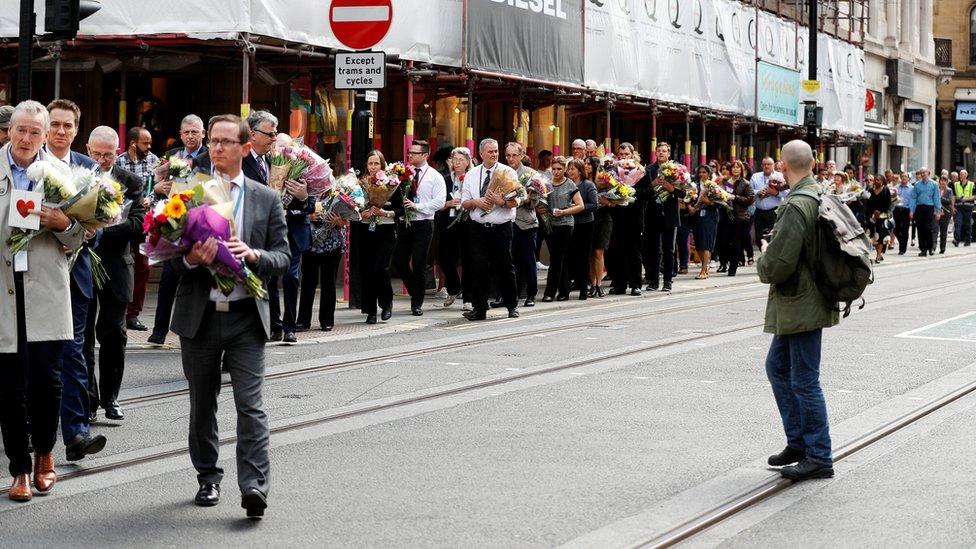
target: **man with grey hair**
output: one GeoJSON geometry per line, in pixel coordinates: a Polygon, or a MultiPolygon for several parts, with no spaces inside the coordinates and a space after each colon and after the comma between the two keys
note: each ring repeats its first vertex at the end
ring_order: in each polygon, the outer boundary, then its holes
{"type": "Polygon", "coordinates": [[[918,241],[920,250],[919,257],[935,255],[935,242],[933,236],[934,226],[941,218],[942,213],[941,202],[941,193],[936,182],[931,179],[931,172],[928,167],[923,167],[918,170],[918,179],[912,188],[913,198],[912,216],[917,226],[918,241]]]}
{"type": "Polygon", "coordinates": [[[267,185],[269,181],[270,167],[269,154],[272,150],[278,133],[277,129],[278,121],[277,117],[266,111],[256,110],[248,116],[247,123],[251,131],[249,140],[252,145],[250,153],[243,158],[243,169],[246,176],[267,185]]]}
{"type": "Polygon", "coordinates": [[[757,271],[762,282],[770,284],[765,317],[765,332],[774,334],[765,366],[786,435],[787,446],[781,453],[768,457],[769,466],[784,466],[780,474],[795,481],[833,476],[831,446],[826,406],[819,380],[822,337],[822,329],[838,324],[838,312],[819,291],[808,250],[819,250],[820,233],[817,225],[821,191],[813,178],[814,157],[810,146],[802,140],[792,140],[782,150],[786,179],[792,189],[788,198],[779,206],[771,239],[763,242],[764,253],[757,262],[757,271]]]}
{"type": "Polygon", "coordinates": [[[488,308],[488,297],[492,278],[496,279],[504,304],[508,309],[510,318],[518,318],[515,273],[511,250],[515,211],[520,202],[517,198],[501,196],[489,189],[494,173],[504,173],[517,181],[517,175],[511,167],[498,163],[499,148],[497,140],[489,138],[482,140],[479,149],[482,164],[467,173],[462,188],[461,207],[471,212],[467,225],[470,265],[464,275],[472,278],[473,309],[462,316],[471,321],[485,320],[488,308]]]}
{"type": "Polygon", "coordinates": [[[202,171],[209,171],[210,165],[208,149],[204,142],[206,135],[203,120],[195,114],[188,114],[182,119],[180,129],[180,136],[183,146],[171,149],[164,153],[164,157],[169,157],[177,155],[184,159],[191,161],[192,165],[202,171]]]}
{"type": "Polygon", "coordinates": [[[582,160],[586,158],[586,141],[582,139],[575,139],[571,145],[572,156],[577,159],[582,160]]]}
{"type": "Polygon", "coordinates": [[[595,140],[591,139],[587,139],[585,142],[586,157],[596,156],[598,144],[595,140]]]}
{"type": "Polygon", "coordinates": [[[9,133],[8,133],[11,117],[15,108],[9,105],[5,105],[0,108],[0,146],[5,145],[9,140],[9,133]]]}
{"type": "MultiPolygon", "coordinates": [[[[6,258],[7,275],[0,276],[0,318],[0,364],[4,365],[0,378],[0,427],[3,433],[3,448],[9,461],[8,468],[13,480],[7,497],[15,501],[28,501],[32,498],[30,441],[34,445],[33,487],[43,494],[51,491],[57,479],[53,456],[61,402],[60,359],[64,345],[74,337],[68,261],[64,249],[75,250],[84,242],[85,230],[81,224],[71,220],[59,209],[37,204],[35,212],[44,231],[35,235],[27,249],[6,258]]],[[[50,116],[44,105],[28,99],[17,106],[10,120],[10,142],[0,150],[0,241],[8,242],[12,231],[7,218],[14,190],[32,191],[36,184],[27,177],[27,170],[35,161],[59,162],[53,155],[42,150],[41,146],[50,127],[50,116]]]]}
{"type": "Polygon", "coordinates": [[[770,185],[771,178],[775,171],[775,161],[770,157],[764,157],[761,161],[762,170],[753,174],[750,180],[756,198],[755,202],[754,227],[756,244],[761,246],[761,241],[772,227],[776,219],[776,212],[778,207],[782,202],[785,194],[776,184],[770,185]]]}

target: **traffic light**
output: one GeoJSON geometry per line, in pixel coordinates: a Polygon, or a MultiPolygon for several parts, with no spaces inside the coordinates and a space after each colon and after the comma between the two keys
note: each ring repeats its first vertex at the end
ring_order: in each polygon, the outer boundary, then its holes
{"type": "Polygon", "coordinates": [[[73,39],[77,35],[80,21],[99,11],[101,7],[100,2],[93,0],[45,0],[45,32],[50,34],[57,39],[73,39]]]}

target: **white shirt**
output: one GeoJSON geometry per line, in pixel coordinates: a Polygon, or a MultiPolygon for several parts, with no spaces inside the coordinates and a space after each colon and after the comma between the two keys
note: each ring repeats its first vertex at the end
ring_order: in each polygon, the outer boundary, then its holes
{"type": "MultiPolygon", "coordinates": [[[[501,170],[510,172],[514,179],[518,179],[516,172],[511,167],[496,162],[490,169],[483,164],[469,171],[465,177],[462,189],[462,201],[482,198],[481,188],[487,175],[490,179],[496,170],[501,170]]],[[[511,221],[515,218],[516,208],[507,208],[503,206],[495,206],[491,211],[486,213],[481,208],[476,208],[470,211],[470,218],[477,223],[486,224],[500,224],[511,221]]]]}
{"type": "MultiPolygon", "coordinates": [[[[436,212],[444,207],[446,200],[446,185],[442,175],[425,163],[422,167],[414,167],[420,175],[416,196],[413,202],[416,207],[413,219],[417,221],[433,220],[436,212]]],[[[413,181],[405,184],[413,185],[413,181]]],[[[405,192],[404,196],[410,194],[405,192]]]]}

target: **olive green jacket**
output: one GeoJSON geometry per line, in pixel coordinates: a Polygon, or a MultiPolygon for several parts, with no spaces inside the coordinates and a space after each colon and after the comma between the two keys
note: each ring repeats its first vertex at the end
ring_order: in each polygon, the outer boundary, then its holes
{"type": "Polygon", "coordinates": [[[796,191],[810,189],[820,192],[819,187],[811,176],[807,176],[791,188],[791,193],[778,208],[772,240],[756,264],[761,282],[770,284],[765,320],[765,332],[780,335],[795,334],[833,326],[839,323],[839,315],[834,304],[828,303],[817,287],[806,251],[818,249],[820,235],[816,223],[819,213],[819,202],[808,196],[797,195],[796,191]]]}

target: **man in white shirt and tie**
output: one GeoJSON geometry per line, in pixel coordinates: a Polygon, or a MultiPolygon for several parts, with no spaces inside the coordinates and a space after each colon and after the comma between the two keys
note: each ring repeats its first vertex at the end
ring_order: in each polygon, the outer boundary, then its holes
{"type": "Polygon", "coordinates": [[[411,297],[411,312],[413,316],[422,316],[426,285],[426,272],[428,253],[433,234],[433,220],[436,212],[443,208],[446,201],[446,186],[442,175],[428,164],[430,145],[424,140],[414,140],[407,150],[408,161],[415,171],[414,179],[401,190],[402,204],[394,204],[394,209],[397,219],[397,243],[394,254],[394,264],[411,297]]]}
{"type": "Polygon", "coordinates": [[[492,276],[496,279],[504,304],[508,309],[510,318],[518,318],[515,272],[511,252],[513,232],[512,226],[519,200],[515,198],[506,198],[488,190],[493,174],[497,171],[507,171],[517,181],[517,175],[513,169],[498,162],[499,146],[496,140],[488,138],[480,142],[479,151],[483,164],[468,172],[462,188],[462,207],[471,213],[468,225],[470,264],[465,276],[472,276],[473,310],[462,315],[470,321],[485,320],[488,307],[488,297],[492,276]]]}

